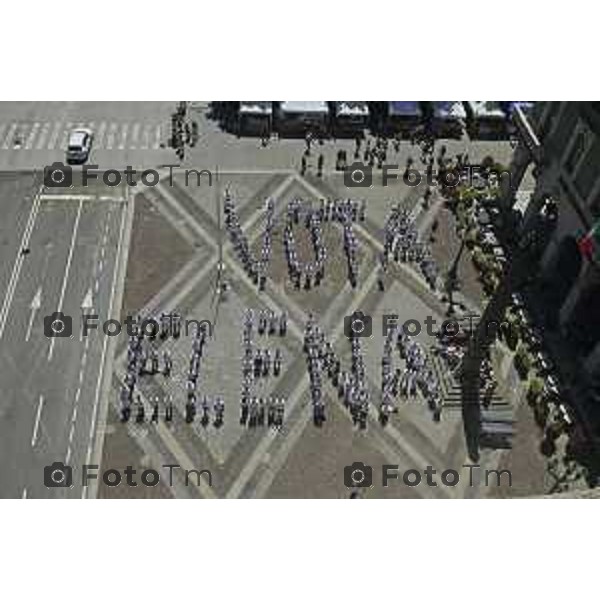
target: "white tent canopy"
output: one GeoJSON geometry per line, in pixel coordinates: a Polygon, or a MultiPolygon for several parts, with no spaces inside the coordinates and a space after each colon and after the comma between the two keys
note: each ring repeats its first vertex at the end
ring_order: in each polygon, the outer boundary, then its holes
{"type": "Polygon", "coordinates": [[[341,101],[336,103],[336,113],[341,116],[368,116],[369,110],[367,102],[361,101],[341,101]]]}
{"type": "Polygon", "coordinates": [[[240,113],[246,114],[267,115],[272,115],[272,102],[268,101],[240,101],[240,113]]]}
{"type": "Polygon", "coordinates": [[[301,113],[305,114],[309,113],[318,114],[328,114],[328,107],[326,102],[322,101],[286,101],[281,103],[281,111],[285,113],[301,113]]]}

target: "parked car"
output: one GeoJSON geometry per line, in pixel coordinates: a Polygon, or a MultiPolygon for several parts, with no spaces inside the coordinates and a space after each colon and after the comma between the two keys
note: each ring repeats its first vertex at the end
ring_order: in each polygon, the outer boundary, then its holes
{"type": "Polygon", "coordinates": [[[91,150],[93,139],[93,132],[89,129],[75,129],[69,134],[68,143],[66,154],[67,163],[71,164],[76,163],[84,163],[88,160],[91,150]]]}

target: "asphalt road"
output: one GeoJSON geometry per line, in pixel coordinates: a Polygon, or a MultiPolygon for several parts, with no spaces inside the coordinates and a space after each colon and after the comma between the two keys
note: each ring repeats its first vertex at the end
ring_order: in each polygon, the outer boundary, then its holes
{"type": "Polygon", "coordinates": [[[80,472],[77,466],[93,458],[103,388],[102,381],[111,339],[96,331],[84,338],[80,330],[82,306],[98,314],[101,322],[116,310],[114,299],[123,273],[118,269],[126,236],[127,194],[123,188],[101,189],[44,190],[40,185],[40,175],[22,174],[2,175],[0,179],[0,203],[4,209],[0,237],[0,311],[0,496],[7,498],[81,497],[80,472]],[[44,485],[44,467],[60,460],[75,467],[73,487],[49,489],[44,485]],[[60,310],[72,319],[72,337],[47,338],[44,329],[44,317],[60,310]]]}

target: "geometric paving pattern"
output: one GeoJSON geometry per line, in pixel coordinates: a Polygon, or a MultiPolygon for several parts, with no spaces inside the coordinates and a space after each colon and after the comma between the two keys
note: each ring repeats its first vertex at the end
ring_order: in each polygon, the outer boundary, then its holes
{"type": "MultiPolygon", "coordinates": [[[[396,187],[392,198],[369,200],[366,222],[355,224],[360,246],[359,284],[355,291],[345,281],[345,271],[334,267],[340,251],[330,249],[326,277],[319,289],[295,291],[287,280],[282,245],[281,218],[276,226],[267,287],[260,293],[236,261],[232,248],[224,236],[223,258],[232,288],[227,301],[219,304],[214,338],[208,342],[200,371],[199,395],[220,396],[225,400],[225,424],[220,430],[184,422],[185,377],[191,349],[191,339],[165,340],[175,363],[170,380],[158,375],[141,386],[146,398],[171,394],[175,402],[175,421],[157,424],[113,423],[104,445],[112,445],[114,435],[127,433],[139,449],[140,461],[153,466],[175,462],[186,468],[209,468],[213,475],[213,486],[185,487],[180,479],[168,493],[180,497],[347,497],[349,492],[343,485],[343,467],[356,459],[377,467],[384,463],[398,464],[402,470],[432,466],[439,472],[450,467],[459,470],[467,462],[460,411],[445,411],[440,423],[433,422],[430,411],[420,402],[401,403],[386,428],[379,425],[375,406],[371,406],[368,429],[358,432],[336,397],[327,397],[328,419],[322,428],[313,427],[307,373],[300,338],[311,311],[348,368],[349,344],[343,333],[343,317],[360,308],[373,316],[374,335],[362,342],[367,377],[377,400],[383,340],[378,328],[383,312],[396,312],[402,320],[430,315],[442,322],[443,309],[438,297],[430,291],[420,274],[405,265],[391,265],[385,292],[378,291],[374,264],[381,245],[381,232],[388,207],[402,197],[423,228],[428,215],[420,214],[414,188],[396,187]],[[268,378],[256,395],[286,396],[286,419],[281,432],[262,428],[246,429],[239,424],[239,393],[241,385],[241,330],[245,308],[283,310],[288,312],[288,336],[264,338],[265,344],[282,349],[284,360],[281,376],[268,378]]],[[[271,173],[226,173],[211,187],[186,189],[177,178],[173,187],[159,186],[143,193],[183,240],[198,249],[162,290],[153,290],[154,296],[140,312],[155,315],[177,308],[185,319],[215,318],[214,286],[217,276],[219,234],[217,223],[217,196],[227,187],[236,201],[239,218],[252,246],[258,246],[263,230],[264,199],[273,198],[276,217],[295,196],[318,202],[321,197],[349,197],[361,200],[360,190],[347,190],[338,174],[308,179],[291,172],[271,173]]],[[[470,487],[463,469],[459,486],[375,487],[365,492],[373,497],[433,497],[450,498],[480,495],[480,486],[470,487]]],[[[123,375],[125,346],[124,338],[115,357],[113,403],[116,408],[118,384],[123,375]]],[[[481,465],[494,468],[494,456],[483,453],[481,465]]],[[[341,236],[341,227],[332,225],[331,237],[341,236]]],[[[101,489],[101,495],[111,496],[111,489],[101,489]]]]}

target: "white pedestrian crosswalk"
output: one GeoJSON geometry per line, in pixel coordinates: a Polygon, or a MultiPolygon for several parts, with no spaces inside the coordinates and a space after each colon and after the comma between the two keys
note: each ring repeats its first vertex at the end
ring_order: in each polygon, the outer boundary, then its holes
{"type": "Polygon", "coordinates": [[[145,121],[133,122],[102,121],[25,121],[0,122],[0,150],[20,151],[66,149],[69,133],[75,128],[87,128],[93,131],[94,135],[93,148],[101,150],[158,150],[167,140],[167,128],[162,123],[145,121]]]}

